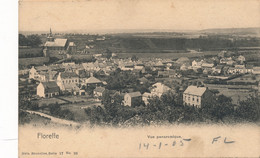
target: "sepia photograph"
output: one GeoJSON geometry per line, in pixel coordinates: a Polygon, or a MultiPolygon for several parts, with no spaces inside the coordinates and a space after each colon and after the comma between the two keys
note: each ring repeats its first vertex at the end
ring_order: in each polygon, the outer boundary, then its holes
{"type": "Polygon", "coordinates": [[[80,0],[76,1],[72,0],[20,0],[18,6],[19,12],[18,47],[18,115],[19,140],[18,154],[20,158],[59,158],[116,157],[260,157],[260,51],[260,0],[245,1],[241,0],[166,0],[162,1],[156,0],[80,0]]]}

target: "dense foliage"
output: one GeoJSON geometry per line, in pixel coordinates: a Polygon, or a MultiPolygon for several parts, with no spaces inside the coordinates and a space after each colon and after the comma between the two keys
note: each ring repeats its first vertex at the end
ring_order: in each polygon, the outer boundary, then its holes
{"type": "Polygon", "coordinates": [[[22,34],[19,34],[19,46],[25,46],[38,47],[41,43],[42,45],[42,42],[39,35],[28,35],[27,37],[22,34]]]}
{"type": "Polygon", "coordinates": [[[122,98],[118,95],[114,96],[106,92],[102,98],[103,107],[100,106],[92,108],[87,108],[85,111],[89,119],[92,124],[100,124],[123,125],[149,125],[155,123],[192,123],[196,122],[213,123],[232,123],[244,121],[253,122],[258,121],[260,117],[259,114],[259,99],[255,97],[251,97],[244,101],[241,101],[239,105],[232,104],[232,99],[223,95],[215,96],[212,98],[205,101],[201,108],[197,108],[190,106],[184,106],[182,103],[182,96],[178,94],[170,93],[165,94],[160,97],[162,98],[156,97],[149,98],[149,102],[146,106],[143,104],[139,106],[132,107],[124,106],[122,104],[122,98]]]}

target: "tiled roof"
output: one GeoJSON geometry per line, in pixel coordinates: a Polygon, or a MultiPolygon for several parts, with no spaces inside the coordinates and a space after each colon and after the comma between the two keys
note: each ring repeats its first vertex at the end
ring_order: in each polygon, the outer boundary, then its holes
{"type": "Polygon", "coordinates": [[[55,92],[59,92],[59,88],[56,82],[55,81],[51,81],[49,82],[42,82],[42,86],[43,85],[45,89],[45,93],[55,92]]]}
{"type": "Polygon", "coordinates": [[[179,63],[188,62],[190,61],[189,58],[186,57],[182,57],[180,58],[175,62],[179,63]]]}
{"type": "Polygon", "coordinates": [[[72,72],[61,72],[60,76],[61,74],[61,78],[69,78],[78,77],[78,75],[76,73],[72,72]]]}
{"type": "Polygon", "coordinates": [[[64,84],[64,88],[67,90],[71,90],[78,91],[81,89],[74,83],[70,84],[72,83],[68,84],[64,84]]]}
{"type": "Polygon", "coordinates": [[[69,42],[69,46],[75,46],[75,43],[73,42],[69,42]]]}
{"type": "Polygon", "coordinates": [[[147,92],[146,91],[143,95],[143,97],[148,97],[152,96],[152,94],[147,92]]]}
{"type": "Polygon", "coordinates": [[[94,77],[91,77],[87,79],[86,82],[87,84],[98,83],[102,83],[100,80],[94,77]]]}
{"type": "Polygon", "coordinates": [[[202,96],[205,92],[206,91],[206,87],[201,87],[193,86],[189,86],[184,92],[184,94],[189,94],[198,96],[202,96]]]}
{"type": "Polygon", "coordinates": [[[105,88],[103,87],[96,87],[94,90],[94,91],[103,93],[105,90],[105,88]]]}
{"type": "Polygon", "coordinates": [[[47,41],[45,44],[45,46],[50,47],[65,47],[67,40],[68,39],[62,39],[58,38],[56,39],[52,42],[53,41],[47,41]]]}
{"type": "Polygon", "coordinates": [[[214,68],[218,69],[222,69],[224,67],[222,65],[218,65],[214,68]]]}
{"type": "Polygon", "coordinates": [[[127,94],[131,97],[137,97],[141,96],[141,93],[139,92],[133,92],[131,93],[127,93],[126,96],[127,94]]]}

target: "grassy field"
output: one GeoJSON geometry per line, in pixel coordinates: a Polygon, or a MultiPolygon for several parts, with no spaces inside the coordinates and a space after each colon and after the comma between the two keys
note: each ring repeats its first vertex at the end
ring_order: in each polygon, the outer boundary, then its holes
{"type": "Polygon", "coordinates": [[[80,103],[74,104],[76,103],[71,104],[67,104],[62,106],[62,109],[68,109],[74,114],[75,120],[75,121],[84,122],[87,118],[87,116],[85,112],[85,108],[101,105],[101,103],[100,102],[92,101],[86,101],[88,102],[80,103]]]}
{"type": "Polygon", "coordinates": [[[87,96],[61,96],[58,98],[61,98],[69,101],[70,102],[74,103],[75,102],[87,102],[91,99],[87,98],[87,96]]]}
{"type": "Polygon", "coordinates": [[[238,89],[228,88],[227,86],[223,85],[219,85],[207,84],[207,87],[210,89],[215,89],[219,91],[219,94],[217,95],[221,95],[222,94],[228,97],[231,97],[232,99],[232,103],[237,104],[238,104],[240,100],[241,101],[245,100],[249,97],[251,96],[249,95],[254,95],[254,93],[250,87],[250,86],[235,85],[232,87],[240,88],[238,87],[244,88],[246,89],[238,89]]]}
{"type": "Polygon", "coordinates": [[[26,67],[30,65],[42,65],[49,62],[50,58],[48,57],[35,57],[31,58],[19,58],[19,66],[22,67],[26,67]]]}
{"type": "Polygon", "coordinates": [[[252,83],[256,83],[257,82],[256,78],[253,78],[253,75],[249,74],[236,78],[230,80],[227,82],[243,82],[248,83],[248,82],[252,83]]]}
{"type": "Polygon", "coordinates": [[[40,99],[38,102],[40,107],[44,105],[55,104],[57,101],[58,104],[62,104],[67,103],[65,101],[55,98],[42,98],[44,99],[40,99]]]}
{"type": "Polygon", "coordinates": [[[156,58],[173,59],[177,59],[181,57],[196,58],[206,56],[215,56],[220,52],[216,51],[212,51],[208,52],[194,53],[180,53],[182,52],[178,53],[119,53],[118,56],[120,58],[128,58],[134,56],[132,55],[136,55],[139,58],[156,58]]]}

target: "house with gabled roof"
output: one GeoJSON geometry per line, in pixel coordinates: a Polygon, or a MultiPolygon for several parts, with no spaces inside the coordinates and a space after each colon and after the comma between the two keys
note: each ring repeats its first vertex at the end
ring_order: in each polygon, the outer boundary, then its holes
{"type": "Polygon", "coordinates": [[[246,65],[235,65],[235,69],[236,73],[243,74],[245,74],[247,72],[245,66],[246,65]]]}
{"type": "Polygon", "coordinates": [[[38,96],[45,98],[49,98],[51,97],[58,96],[60,92],[60,88],[59,87],[55,81],[51,81],[49,82],[40,82],[40,83],[37,87],[37,92],[36,92],[38,96]]]}
{"type": "Polygon", "coordinates": [[[260,67],[253,67],[253,69],[252,73],[255,74],[260,74],[260,67]]]}
{"type": "Polygon", "coordinates": [[[240,55],[239,57],[238,55],[237,61],[241,64],[243,64],[246,60],[246,58],[244,56],[240,55]]]}
{"type": "Polygon", "coordinates": [[[221,65],[217,65],[217,66],[212,68],[213,72],[214,73],[221,74],[223,70],[223,67],[225,66],[221,65]]]}
{"type": "Polygon", "coordinates": [[[102,97],[103,94],[106,89],[103,87],[96,87],[93,91],[94,96],[97,97],[102,97]]]}
{"type": "Polygon", "coordinates": [[[202,106],[206,99],[210,99],[213,95],[213,93],[211,92],[205,87],[190,86],[184,91],[183,96],[183,103],[184,105],[193,106],[198,108],[202,108],[200,107],[202,106]]]}
{"type": "Polygon", "coordinates": [[[148,101],[150,97],[151,99],[152,95],[153,94],[146,92],[142,95],[142,99],[146,106],[149,102],[150,101],[148,101]]]}
{"type": "MultiPolygon", "coordinates": [[[[68,88],[70,87],[76,87],[73,85],[78,85],[79,83],[79,76],[74,72],[60,72],[58,75],[57,79],[57,83],[60,88],[62,91],[70,89],[68,88]]],[[[71,90],[72,92],[72,89],[71,90]]]]}
{"type": "Polygon", "coordinates": [[[88,78],[81,84],[88,86],[86,87],[91,86],[96,86],[94,87],[102,86],[103,82],[98,79],[95,77],[92,76],[88,78]]]}
{"type": "Polygon", "coordinates": [[[153,84],[151,88],[151,93],[153,96],[157,96],[160,97],[165,93],[166,93],[172,89],[167,86],[161,83],[162,82],[158,82],[154,84],[153,84]]]}
{"type": "Polygon", "coordinates": [[[126,93],[124,96],[124,105],[127,106],[133,106],[135,103],[143,101],[142,100],[142,96],[140,92],[133,92],[131,93],[126,93]]]}

